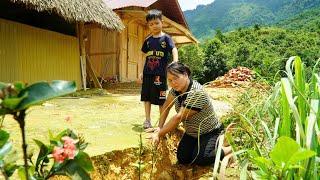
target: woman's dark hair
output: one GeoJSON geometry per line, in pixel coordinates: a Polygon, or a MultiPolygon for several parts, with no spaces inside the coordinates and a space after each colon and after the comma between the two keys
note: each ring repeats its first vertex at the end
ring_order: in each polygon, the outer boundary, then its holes
{"type": "Polygon", "coordinates": [[[190,78],[191,72],[188,66],[187,66],[182,63],[178,62],[174,62],[170,64],[167,67],[167,72],[170,72],[172,74],[184,74],[186,73],[190,78]]]}
{"type": "Polygon", "coordinates": [[[153,9],[147,12],[149,13],[146,15],[146,21],[148,22],[155,19],[159,19],[162,20],[162,13],[161,11],[156,9],[153,9]]]}

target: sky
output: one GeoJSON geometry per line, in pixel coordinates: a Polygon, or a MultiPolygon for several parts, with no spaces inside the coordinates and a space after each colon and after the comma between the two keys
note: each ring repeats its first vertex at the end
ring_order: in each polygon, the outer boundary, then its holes
{"type": "Polygon", "coordinates": [[[187,10],[191,10],[196,8],[197,6],[198,5],[203,4],[207,5],[205,4],[209,4],[213,2],[215,0],[178,0],[181,7],[183,11],[187,10]]]}

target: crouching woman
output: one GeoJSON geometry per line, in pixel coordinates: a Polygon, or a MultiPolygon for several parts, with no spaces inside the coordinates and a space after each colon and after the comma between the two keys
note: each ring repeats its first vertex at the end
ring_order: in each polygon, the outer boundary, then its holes
{"type": "MultiPolygon", "coordinates": [[[[219,136],[223,131],[223,125],[219,122],[210,99],[208,95],[201,84],[191,79],[190,75],[191,73],[189,68],[180,62],[173,62],[167,68],[167,77],[168,83],[171,89],[163,106],[158,126],[151,135],[150,138],[152,139],[153,143],[157,145],[161,137],[165,136],[165,134],[173,130],[182,122],[185,132],[179,143],[177,151],[177,159],[180,164],[186,164],[209,165],[214,163],[216,154],[219,136]],[[176,114],[165,124],[167,118],[170,110],[173,106],[175,105],[176,114]]],[[[227,154],[231,153],[231,147],[222,147],[221,159],[227,154]]]]}

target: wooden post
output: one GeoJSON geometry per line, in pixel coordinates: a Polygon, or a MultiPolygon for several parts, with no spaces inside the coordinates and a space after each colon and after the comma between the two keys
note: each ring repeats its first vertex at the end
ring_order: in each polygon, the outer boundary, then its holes
{"type": "Polygon", "coordinates": [[[116,72],[117,78],[120,82],[121,80],[121,57],[122,57],[121,55],[122,51],[121,53],[122,45],[122,37],[120,33],[118,31],[116,34],[117,43],[116,46],[116,72]]]}
{"type": "Polygon", "coordinates": [[[93,79],[94,87],[102,89],[102,86],[99,81],[97,77],[95,72],[94,71],[89,58],[87,56],[86,60],[87,70],[89,74],[89,76],[93,79]]]}
{"type": "Polygon", "coordinates": [[[83,88],[86,92],[87,87],[86,86],[86,80],[87,76],[86,71],[86,54],[84,38],[84,24],[83,22],[79,22],[78,25],[78,34],[80,50],[80,60],[81,68],[82,82],[83,88]]]}

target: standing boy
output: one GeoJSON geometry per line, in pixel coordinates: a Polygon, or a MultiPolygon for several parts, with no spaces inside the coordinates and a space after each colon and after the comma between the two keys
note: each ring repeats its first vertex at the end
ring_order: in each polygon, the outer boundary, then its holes
{"type": "Polygon", "coordinates": [[[178,61],[178,52],[171,37],[163,32],[162,31],[162,12],[158,10],[150,10],[146,17],[147,24],[151,32],[150,36],[146,38],[141,49],[144,54],[145,52],[146,58],[143,72],[143,76],[141,79],[143,80],[141,94],[141,101],[144,101],[145,113],[146,118],[143,125],[145,129],[152,127],[150,114],[151,110],[151,104],[159,105],[160,115],[162,110],[162,106],[165,101],[166,97],[167,84],[166,79],[166,67],[168,63],[169,58],[169,54],[171,53],[174,61],[178,61]]]}

